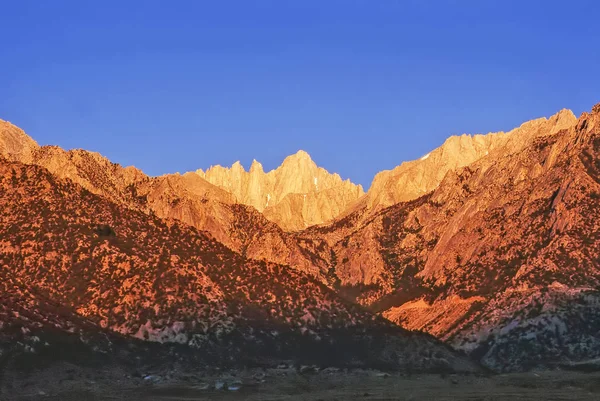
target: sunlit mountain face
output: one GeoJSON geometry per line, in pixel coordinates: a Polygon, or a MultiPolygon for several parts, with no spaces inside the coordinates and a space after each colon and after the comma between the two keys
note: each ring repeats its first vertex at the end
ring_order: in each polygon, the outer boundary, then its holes
{"type": "Polygon", "coordinates": [[[136,168],[117,165],[97,153],[39,145],[16,126],[0,121],[0,343],[3,358],[47,357],[58,351],[73,360],[78,354],[119,367],[131,360],[222,366],[276,366],[282,363],[346,367],[368,367],[420,372],[515,371],[580,363],[600,357],[600,155],[600,104],[578,118],[565,109],[551,117],[533,120],[505,133],[453,137],[419,159],[379,173],[368,191],[317,166],[304,151],[288,157],[279,168],[266,173],[257,161],[247,171],[239,164],[151,178],[136,168]]]}

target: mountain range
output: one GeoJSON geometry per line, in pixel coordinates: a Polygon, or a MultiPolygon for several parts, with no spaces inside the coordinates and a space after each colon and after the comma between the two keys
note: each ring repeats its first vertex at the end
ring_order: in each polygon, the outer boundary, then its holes
{"type": "Polygon", "coordinates": [[[482,366],[500,372],[577,363],[600,357],[600,104],[578,118],[569,110],[527,122],[509,132],[454,136],[423,157],[377,174],[368,191],[317,166],[305,151],[287,157],[280,167],[268,172],[255,160],[247,172],[238,161],[230,168],[218,166],[186,173],[149,177],[135,167],[123,167],[94,152],[39,145],[15,125],[0,120],[0,231],[0,289],[0,357],[20,352],[36,352],[66,338],[102,352],[160,346],[167,359],[178,346],[199,351],[205,361],[269,364],[287,360],[349,366],[384,366],[396,369],[474,371],[482,366]]]}

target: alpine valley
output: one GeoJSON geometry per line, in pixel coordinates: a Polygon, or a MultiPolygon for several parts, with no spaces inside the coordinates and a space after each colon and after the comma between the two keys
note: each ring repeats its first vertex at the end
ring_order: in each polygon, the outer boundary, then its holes
{"type": "Polygon", "coordinates": [[[151,177],[134,167],[123,167],[94,152],[39,145],[18,127],[0,119],[0,385],[10,385],[14,367],[29,361],[46,364],[86,360],[133,371],[159,365],[164,370],[204,366],[221,367],[297,365],[345,368],[372,368],[408,372],[505,372],[558,367],[592,366],[600,357],[600,104],[578,117],[566,109],[550,117],[531,120],[508,132],[454,136],[423,157],[376,175],[368,191],[317,166],[304,150],[287,157],[277,169],[266,172],[257,160],[247,170],[238,162],[229,167],[216,166],[187,173],[151,177]]]}

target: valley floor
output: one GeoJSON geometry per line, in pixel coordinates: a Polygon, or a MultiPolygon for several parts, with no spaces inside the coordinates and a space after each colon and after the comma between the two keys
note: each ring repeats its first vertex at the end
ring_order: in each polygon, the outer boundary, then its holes
{"type": "Polygon", "coordinates": [[[5,386],[0,400],[49,400],[80,401],[108,400],[205,401],[211,400],[224,401],[251,400],[258,401],[301,401],[316,400],[331,401],[362,400],[375,401],[408,400],[477,400],[481,401],[512,400],[600,400],[600,372],[586,373],[554,371],[519,373],[488,376],[466,375],[416,375],[386,374],[381,372],[358,370],[349,372],[331,371],[307,374],[300,374],[292,369],[266,371],[266,377],[259,371],[236,372],[235,376],[215,375],[191,376],[174,378],[129,378],[125,380],[108,377],[94,380],[72,377],[73,380],[59,380],[52,383],[44,381],[40,375],[15,386],[8,393],[5,386]],[[239,390],[214,390],[215,385],[231,383],[242,382],[239,390]]]}

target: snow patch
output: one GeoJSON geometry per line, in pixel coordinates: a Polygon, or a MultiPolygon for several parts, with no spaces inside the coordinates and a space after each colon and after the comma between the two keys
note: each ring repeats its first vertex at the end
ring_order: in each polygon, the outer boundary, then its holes
{"type": "Polygon", "coordinates": [[[420,158],[421,161],[426,160],[430,155],[430,153],[427,154],[420,158]]]}
{"type": "Polygon", "coordinates": [[[269,194],[267,194],[267,199],[265,207],[268,207],[270,199],[271,199],[271,195],[269,194]]]}
{"type": "Polygon", "coordinates": [[[314,177],[313,181],[315,186],[315,190],[318,191],[318,178],[316,177],[314,177]]]}

